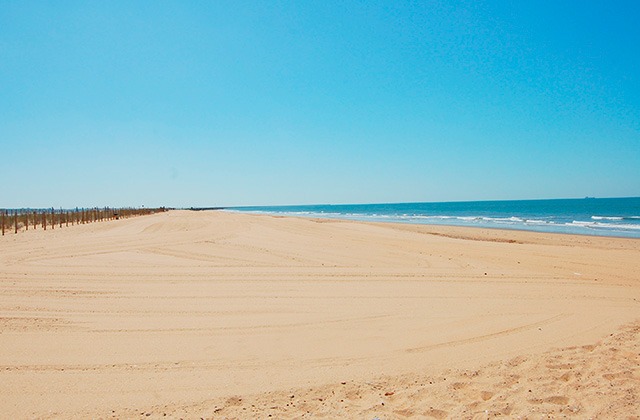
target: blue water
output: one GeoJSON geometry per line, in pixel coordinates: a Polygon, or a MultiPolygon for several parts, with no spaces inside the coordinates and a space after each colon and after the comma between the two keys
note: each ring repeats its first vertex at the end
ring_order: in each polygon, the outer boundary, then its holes
{"type": "Polygon", "coordinates": [[[261,207],[235,207],[227,210],[255,213],[322,218],[332,218],[365,221],[464,226],[525,230],[545,232],[640,238],[640,197],[632,198],[597,198],[538,200],[417,203],[332,205],[275,206],[261,207]]]}

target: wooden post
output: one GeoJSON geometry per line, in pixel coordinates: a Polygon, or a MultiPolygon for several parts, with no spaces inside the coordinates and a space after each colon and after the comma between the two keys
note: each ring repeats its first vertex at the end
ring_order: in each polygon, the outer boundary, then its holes
{"type": "Polygon", "coordinates": [[[55,219],[54,210],[52,207],[51,212],[51,218],[52,216],[51,225],[51,226],[52,231],[55,227],[55,219]]]}
{"type": "Polygon", "coordinates": [[[0,212],[1,214],[1,218],[2,232],[2,236],[6,235],[5,234],[5,215],[6,211],[5,210],[1,210],[0,212]]]}
{"type": "Polygon", "coordinates": [[[14,233],[17,234],[18,232],[18,211],[16,210],[14,210],[14,233]]]}
{"type": "Polygon", "coordinates": [[[66,228],[67,227],[69,226],[69,212],[67,211],[65,215],[66,228]]]}
{"type": "Polygon", "coordinates": [[[46,223],[46,212],[45,210],[42,214],[43,229],[46,231],[47,224],[46,223]]]}
{"type": "Polygon", "coordinates": [[[28,231],[29,223],[28,217],[29,215],[28,210],[25,214],[25,230],[28,231]]]}
{"type": "Polygon", "coordinates": [[[63,213],[62,209],[60,209],[59,218],[60,228],[64,227],[63,226],[63,213]]]}
{"type": "Polygon", "coordinates": [[[34,231],[37,227],[37,220],[36,211],[34,211],[33,214],[33,225],[34,231]]]}

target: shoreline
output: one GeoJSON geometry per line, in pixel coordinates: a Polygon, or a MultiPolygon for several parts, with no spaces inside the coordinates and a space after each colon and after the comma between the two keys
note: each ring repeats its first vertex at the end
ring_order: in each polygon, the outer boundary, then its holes
{"type": "MultiPolygon", "coordinates": [[[[580,395],[550,388],[534,397],[543,400],[537,406],[510,387],[484,388],[502,381],[514,360],[527,355],[517,366],[522,383],[535,379],[553,358],[590,361],[590,372],[602,379],[606,368],[594,362],[612,345],[595,346],[602,351],[582,351],[610,334],[626,336],[618,341],[619,355],[632,355],[639,338],[632,334],[640,306],[640,242],[633,239],[514,231],[510,230],[361,222],[218,212],[173,211],[136,218],[12,236],[12,240],[0,240],[0,335],[0,391],[6,396],[0,407],[3,413],[19,417],[79,417],[132,416],[153,411],[152,418],[164,411],[176,416],[260,416],[253,409],[273,399],[284,403],[276,415],[287,418],[316,413],[343,417],[367,415],[384,397],[387,404],[381,415],[399,417],[413,406],[435,401],[411,384],[423,378],[482,371],[457,390],[442,381],[434,395],[442,401],[457,393],[456,405],[421,409],[412,415],[455,416],[471,403],[489,410],[503,410],[508,402],[513,414],[576,408],[582,417],[611,402],[604,396],[577,402],[580,395]],[[288,389],[312,398],[319,392],[345,392],[344,381],[352,397],[325,404],[285,406],[288,389]],[[480,393],[487,391],[493,396],[484,400],[480,393]]],[[[577,376],[553,382],[553,386],[579,386],[577,376]]],[[[594,392],[606,389],[612,381],[594,383],[594,392]]],[[[637,378],[621,376],[626,381],[637,389],[637,378]]]]}
{"type": "Polygon", "coordinates": [[[573,232],[568,231],[564,232],[560,231],[543,230],[529,229],[516,227],[473,225],[415,222],[403,221],[368,220],[364,218],[330,217],[322,217],[315,215],[306,216],[291,214],[285,214],[249,212],[245,212],[221,208],[214,211],[261,216],[282,217],[290,217],[304,219],[335,220],[346,221],[360,223],[372,223],[391,224],[417,226],[449,227],[456,228],[482,229],[523,232],[557,235],[568,235],[607,238],[612,238],[640,240],[640,236],[610,234],[606,234],[573,232]]]}
{"type": "MultiPolygon", "coordinates": [[[[423,230],[428,234],[458,239],[481,240],[514,243],[524,243],[522,238],[531,243],[550,243],[549,238],[558,237],[564,237],[572,241],[592,243],[592,241],[583,241],[594,237],[596,241],[604,239],[627,241],[635,242],[640,241],[640,237],[571,233],[538,231],[525,229],[483,226],[468,226],[449,224],[437,224],[385,221],[378,221],[347,219],[339,218],[292,215],[283,215],[264,213],[258,213],[229,211],[229,213],[260,217],[287,218],[315,221],[319,223],[360,223],[375,226],[393,226],[405,231],[423,230]]],[[[223,208],[221,212],[227,212],[223,208]]]]}
{"type": "Polygon", "coordinates": [[[263,206],[230,207],[224,210],[249,214],[266,214],[299,217],[315,217],[370,222],[385,222],[432,225],[448,225],[466,227],[496,228],[500,229],[595,236],[640,238],[640,197],[624,197],[622,198],[606,198],[589,200],[578,199],[521,200],[408,203],[324,205],[263,206]]]}

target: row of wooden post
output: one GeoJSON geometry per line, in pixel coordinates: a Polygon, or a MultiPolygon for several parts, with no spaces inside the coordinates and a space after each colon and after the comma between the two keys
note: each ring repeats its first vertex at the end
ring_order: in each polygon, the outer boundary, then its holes
{"type": "Polygon", "coordinates": [[[0,222],[2,235],[13,230],[16,234],[23,226],[26,232],[31,228],[36,230],[39,225],[43,230],[54,229],[58,224],[60,229],[65,226],[90,223],[123,218],[128,218],[133,216],[144,215],[165,211],[165,207],[157,208],[119,208],[115,209],[106,207],[104,208],[98,208],[67,210],[57,210],[53,209],[43,210],[6,210],[0,209],[0,222]]]}

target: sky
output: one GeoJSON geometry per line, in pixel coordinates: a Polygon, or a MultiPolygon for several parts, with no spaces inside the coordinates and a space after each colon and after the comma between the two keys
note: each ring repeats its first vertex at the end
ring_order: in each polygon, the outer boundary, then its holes
{"type": "Polygon", "coordinates": [[[0,207],[164,206],[168,207],[400,202],[640,196],[640,2],[634,1],[276,1],[0,1],[0,178],[0,207]]]}

